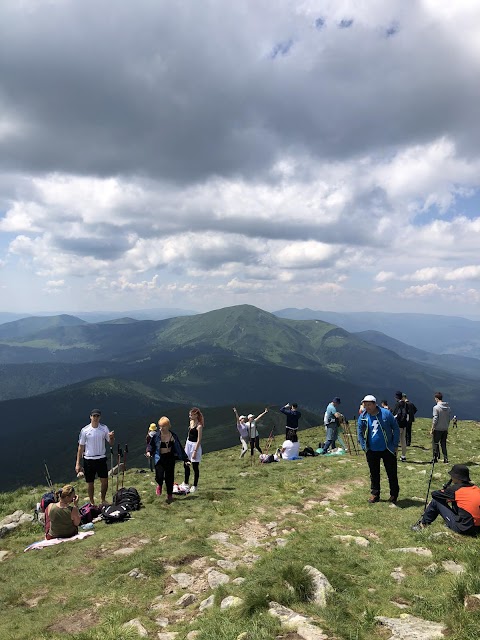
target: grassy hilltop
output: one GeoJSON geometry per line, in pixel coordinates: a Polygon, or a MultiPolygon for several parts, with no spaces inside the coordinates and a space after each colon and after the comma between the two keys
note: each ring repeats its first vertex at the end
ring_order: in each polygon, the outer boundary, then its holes
{"type": "MultiPolygon", "coordinates": [[[[1,539],[1,548],[8,553],[1,563],[0,620],[1,640],[130,640],[139,636],[121,625],[137,617],[153,639],[159,631],[178,632],[177,640],[183,640],[191,630],[198,630],[197,640],[235,640],[242,632],[244,640],[268,640],[280,635],[291,640],[299,637],[281,628],[279,622],[267,613],[267,601],[274,600],[311,617],[328,638],[364,640],[386,639],[390,634],[376,622],[375,615],[397,618],[404,613],[446,624],[449,640],[478,640],[480,633],[480,612],[464,609],[464,596],[480,592],[480,570],[479,541],[452,534],[438,520],[427,532],[414,533],[408,528],[422,513],[430,472],[429,419],[416,420],[407,464],[399,464],[400,496],[398,507],[389,506],[387,480],[382,474],[382,502],[371,506],[365,501],[369,494],[368,471],[364,456],[330,456],[266,465],[238,459],[240,446],[208,454],[202,459],[199,493],[176,499],[171,506],[155,495],[152,475],[128,470],[124,482],[139,489],[145,506],[128,522],[108,526],[103,523],[95,524],[95,534],[87,539],[27,553],[22,549],[42,536],[38,524],[26,524],[1,539]],[[310,586],[302,569],[307,563],[322,571],[334,588],[325,610],[307,600],[310,586]],[[228,575],[231,581],[213,590],[209,587],[206,569],[213,568],[228,575]],[[240,596],[244,604],[222,611],[218,605],[226,595],[240,596]],[[369,546],[345,545],[337,535],[362,536],[369,546]],[[194,577],[190,586],[182,590],[171,576],[180,572],[194,577]],[[403,547],[424,547],[432,552],[431,558],[394,550],[403,547]],[[465,572],[453,576],[441,563],[452,560],[462,565],[465,572]],[[185,608],[174,603],[185,593],[194,593],[196,600],[185,608]],[[214,593],[215,604],[199,615],[199,603],[214,593]],[[229,536],[226,545],[209,537],[222,532],[229,536]],[[405,578],[399,583],[390,574],[403,573],[405,578]],[[158,625],[162,619],[169,619],[165,630],[158,625]],[[144,577],[129,576],[134,568],[144,577]],[[242,584],[232,583],[238,576],[245,579],[242,584]]],[[[473,481],[480,482],[480,423],[464,421],[449,434],[449,460],[469,464],[473,481]]],[[[0,494],[0,518],[20,508],[30,513],[45,488],[38,487],[0,494]]],[[[323,426],[301,431],[301,445],[316,446],[323,435],[323,426]]],[[[437,464],[431,488],[438,488],[447,478],[449,465],[437,464]]],[[[76,484],[80,496],[85,497],[84,484],[76,484]]],[[[180,464],[177,468],[178,482],[182,477],[180,464]]]]}

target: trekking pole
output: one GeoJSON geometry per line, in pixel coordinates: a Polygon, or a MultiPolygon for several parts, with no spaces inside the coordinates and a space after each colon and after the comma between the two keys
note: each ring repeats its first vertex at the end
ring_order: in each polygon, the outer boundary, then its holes
{"type": "Polygon", "coordinates": [[[429,482],[425,501],[424,509],[424,513],[427,507],[430,490],[434,469],[435,464],[437,460],[437,457],[436,452],[437,454],[436,450],[432,461],[432,465],[429,482]]]}
{"type": "Polygon", "coordinates": [[[120,463],[122,452],[120,445],[117,445],[117,466],[116,485],[116,490],[118,493],[119,483],[120,463]]]}
{"type": "Polygon", "coordinates": [[[122,490],[124,487],[124,477],[126,469],[126,464],[128,449],[128,444],[125,444],[124,449],[123,463],[122,476],[122,490]]]}
{"type": "Polygon", "coordinates": [[[112,503],[113,501],[114,492],[113,489],[114,484],[113,477],[113,448],[114,447],[110,446],[110,471],[112,483],[112,503]]]}
{"type": "Polygon", "coordinates": [[[44,461],[45,474],[46,482],[47,480],[47,485],[51,488],[53,488],[53,483],[51,479],[48,467],[46,463],[46,461],[44,461]]]}

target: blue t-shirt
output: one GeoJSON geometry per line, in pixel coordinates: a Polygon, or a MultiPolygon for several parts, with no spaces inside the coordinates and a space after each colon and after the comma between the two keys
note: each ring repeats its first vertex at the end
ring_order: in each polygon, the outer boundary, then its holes
{"type": "Polygon", "coordinates": [[[324,415],[324,425],[327,425],[333,422],[335,422],[335,413],[337,413],[337,409],[333,403],[330,403],[327,407],[327,408],[324,415]]]}
{"type": "Polygon", "coordinates": [[[369,428],[369,432],[368,439],[369,449],[373,451],[385,451],[386,445],[385,438],[380,424],[376,416],[372,416],[367,413],[366,417],[367,417],[369,428]]]}

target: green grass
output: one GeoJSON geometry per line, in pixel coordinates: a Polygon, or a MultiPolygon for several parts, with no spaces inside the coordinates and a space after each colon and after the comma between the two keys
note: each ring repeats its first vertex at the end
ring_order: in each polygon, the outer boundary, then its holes
{"type": "MultiPolygon", "coordinates": [[[[125,484],[139,488],[145,506],[129,522],[113,525],[96,524],[95,535],[81,542],[66,543],[39,551],[23,553],[23,548],[43,535],[37,524],[25,525],[0,540],[1,547],[10,554],[1,564],[0,624],[2,640],[26,640],[71,638],[75,640],[131,640],[135,634],[122,628],[124,622],[138,617],[153,639],[160,629],[154,620],[161,614],[150,606],[158,595],[167,606],[166,617],[179,609],[174,604],[183,592],[171,593],[171,572],[192,573],[197,584],[203,571],[195,567],[200,561],[234,577],[245,577],[243,584],[225,584],[217,590],[215,605],[197,618],[198,603],[213,592],[207,588],[184,612],[185,620],[172,621],[167,630],[180,632],[180,640],[192,629],[200,630],[199,640],[235,640],[241,632],[248,632],[248,640],[267,640],[282,633],[279,622],[265,611],[271,599],[313,617],[327,635],[341,639],[374,640],[386,637],[375,621],[375,615],[397,617],[404,612],[446,624],[449,640],[477,640],[480,634],[480,613],[464,611],[464,596],[480,592],[478,541],[453,534],[434,536],[447,531],[440,520],[422,533],[412,533],[409,527],[421,515],[430,473],[429,420],[419,419],[414,426],[413,446],[408,451],[408,463],[399,465],[400,503],[396,509],[384,501],[371,506],[365,501],[369,494],[368,471],[364,456],[319,457],[262,466],[238,459],[239,447],[209,454],[202,460],[199,492],[168,505],[155,495],[152,475],[127,471],[125,484]],[[239,564],[235,570],[225,571],[215,565],[222,548],[208,537],[215,532],[228,532],[232,544],[240,546],[255,534],[263,547],[245,547],[243,553],[260,556],[254,564],[239,564]],[[336,591],[329,596],[326,610],[310,602],[312,582],[302,568],[309,563],[324,573],[336,591]],[[427,546],[432,552],[432,558],[394,552],[396,547],[427,546]],[[371,542],[367,548],[341,543],[335,535],[365,536],[371,542]],[[237,595],[245,601],[242,607],[225,611],[218,606],[225,595],[237,595]],[[458,577],[446,572],[440,564],[446,559],[463,563],[466,572],[458,577]],[[285,547],[278,546],[266,525],[276,521],[277,536],[288,540],[285,547]],[[395,567],[401,566],[407,578],[399,585],[390,575],[395,567]],[[121,556],[113,553],[123,547],[135,547],[133,555],[121,556]],[[135,567],[147,577],[137,580],[127,575],[135,567]],[[401,611],[394,602],[409,605],[401,611]]],[[[449,432],[450,463],[468,462],[473,480],[480,482],[480,431],[478,423],[460,421],[458,430],[449,432]]],[[[30,512],[46,487],[37,487],[0,495],[0,517],[19,509],[30,512]]],[[[315,446],[323,435],[323,427],[301,431],[301,446],[315,446]]],[[[437,464],[431,488],[439,488],[447,479],[448,465],[437,464]]],[[[383,499],[388,497],[388,484],[382,474],[383,499]]],[[[83,484],[76,484],[82,497],[86,496],[83,484]]],[[[181,465],[177,467],[177,481],[182,480],[181,465]]]]}

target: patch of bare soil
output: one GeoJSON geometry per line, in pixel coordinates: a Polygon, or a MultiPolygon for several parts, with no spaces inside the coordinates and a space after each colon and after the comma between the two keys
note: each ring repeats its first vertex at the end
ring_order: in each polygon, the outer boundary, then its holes
{"type": "Polygon", "coordinates": [[[99,618],[97,614],[89,609],[73,613],[67,616],[63,616],[47,628],[48,630],[57,633],[74,634],[79,633],[97,625],[99,621],[99,618]]]}
{"type": "Polygon", "coordinates": [[[249,539],[254,539],[259,540],[272,537],[270,535],[270,531],[265,525],[261,523],[257,520],[253,520],[245,523],[236,529],[235,533],[241,537],[245,541],[249,539]]]}
{"type": "Polygon", "coordinates": [[[32,594],[31,597],[23,599],[23,603],[30,608],[36,607],[41,600],[45,598],[48,594],[48,589],[45,587],[32,594]]]}

